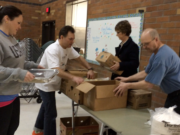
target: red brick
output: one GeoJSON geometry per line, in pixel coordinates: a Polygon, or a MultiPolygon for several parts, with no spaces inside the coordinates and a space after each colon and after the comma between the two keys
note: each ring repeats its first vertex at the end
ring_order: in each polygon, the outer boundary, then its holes
{"type": "Polygon", "coordinates": [[[133,4],[132,7],[133,8],[138,8],[143,7],[141,5],[143,4],[139,3],[135,3],[137,4],[133,4]]]}
{"type": "Polygon", "coordinates": [[[172,15],[176,15],[177,14],[177,10],[175,9],[171,9],[173,10],[168,10],[164,11],[164,16],[172,15]]]}
{"type": "Polygon", "coordinates": [[[161,35],[160,36],[161,40],[173,40],[174,36],[173,38],[173,35],[168,34],[164,35],[159,34],[161,35]]]}
{"type": "Polygon", "coordinates": [[[149,61],[150,57],[151,56],[143,56],[143,54],[140,58],[140,60],[145,61],[149,61]]]}
{"type": "Polygon", "coordinates": [[[159,5],[163,4],[164,0],[150,0],[152,1],[152,5],[159,5]]]}
{"type": "Polygon", "coordinates": [[[151,17],[151,13],[149,13],[145,12],[144,17],[146,18],[151,17]]]}
{"type": "Polygon", "coordinates": [[[130,4],[126,4],[128,5],[123,5],[121,9],[125,10],[133,8],[132,7],[132,5],[130,4]]]}
{"type": "Polygon", "coordinates": [[[147,18],[143,21],[146,23],[155,23],[156,22],[156,18],[147,18]]]}
{"type": "Polygon", "coordinates": [[[167,33],[167,29],[161,28],[163,29],[155,29],[157,30],[159,34],[166,34],[167,33]]]}
{"type": "Polygon", "coordinates": [[[159,17],[163,15],[163,12],[161,11],[157,11],[155,12],[151,12],[151,17],[159,17]]]}
{"type": "Polygon", "coordinates": [[[170,4],[166,4],[164,5],[160,5],[156,8],[160,11],[161,10],[165,10],[170,9],[170,4]]]}
{"type": "Polygon", "coordinates": [[[164,3],[172,3],[177,2],[177,0],[164,0],[164,3]]]}
{"type": "Polygon", "coordinates": [[[176,23],[174,22],[166,22],[168,23],[163,23],[162,27],[167,28],[176,28],[176,23]]]}
{"type": "Polygon", "coordinates": [[[168,22],[169,21],[169,17],[167,16],[163,16],[165,17],[159,17],[157,18],[157,22],[168,22]]]}
{"type": "Polygon", "coordinates": [[[130,9],[132,10],[128,10],[128,14],[135,14],[136,13],[136,9],[130,9]]]}
{"type": "Polygon", "coordinates": [[[151,6],[152,4],[153,6],[152,1],[146,1],[142,2],[141,6],[144,7],[151,6]]]}
{"type": "MultiPolygon", "coordinates": [[[[167,41],[167,44],[171,47],[175,47],[173,48],[178,47],[179,49],[180,42],[178,41],[167,41]]],[[[178,51],[179,51],[179,50],[178,49],[178,51]]]]}
{"type": "Polygon", "coordinates": [[[154,23],[152,24],[146,24],[145,23],[144,28],[161,28],[162,24],[163,23],[154,23]]]}
{"type": "Polygon", "coordinates": [[[178,16],[172,16],[170,17],[170,21],[180,21],[180,15],[176,15],[178,16]]]}
{"type": "Polygon", "coordinates": [[[146,10],[148,12],[156,11],[157,9],[160,10],[156,7],[158,6],[150,6],[152,7],[147,7],[146,10]]]}
{"type": "Polygon", "coordinates": [[[175,3],[169,4],[170,6],[171,4],[171,8],[174,9],[179,8],[180,6],[180,1],[175,3]]]}
{"type": "Polygon", "coordinates": [[[180,34],[180,28],[176,29],[178,28],[172,28],[174,29],[169,29],[168,32],[168,34],[180,34]]]}
{"type": "Polygon", "coordinates": [[[173,40],[180,40],[180,34],[176,35],[175,34],[173,40]]]}

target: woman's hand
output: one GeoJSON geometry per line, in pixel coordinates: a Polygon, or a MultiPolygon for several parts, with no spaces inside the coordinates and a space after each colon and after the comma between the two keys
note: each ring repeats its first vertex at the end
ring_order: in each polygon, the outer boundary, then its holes
{"type": "Polygon", "coordinates": [[[114,65],[109,68],[114,71],[118,71],[120,67],[120,66],[119,62],[113,61],[114,63],[114,65]]]}

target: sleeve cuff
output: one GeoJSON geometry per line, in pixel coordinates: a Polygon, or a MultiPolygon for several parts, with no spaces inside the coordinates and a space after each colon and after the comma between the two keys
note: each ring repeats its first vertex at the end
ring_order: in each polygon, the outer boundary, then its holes
{"type": "Polygon", "coordinates": [[[21,70],[21,72],[19,76],[19,78],[22,82],[23,81],[28,71],[26,70],[21,70]]]}

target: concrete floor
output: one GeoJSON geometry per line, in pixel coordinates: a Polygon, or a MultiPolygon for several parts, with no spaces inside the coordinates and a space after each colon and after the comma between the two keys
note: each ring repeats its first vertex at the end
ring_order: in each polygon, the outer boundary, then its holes
{"type": "MultiPolygon", "coordinates": [[[[27,103],[22,97],[21,102],[21,109],[20,120],[20,124],[15,134],[16,135],[31,135],[33,130],[34,125],[39,109],[41,104],[38,104],[36,101],[36,99],[31,99],[33,100],[29,103],[27,103]]],[[[56,93],[56,102],[58,115],[57,118],[57,135],[60,135],[60,128],[59,124],[61,116],[62,117],[71,117],[72,115],[72,111],[71,106],[72,102],[71,101],[68,97],[63,94],[60,94],[56,93]]],[[[79,107],[77,116],[90,116],[90,114],[89,114],[85,111],[79,107]]]]}

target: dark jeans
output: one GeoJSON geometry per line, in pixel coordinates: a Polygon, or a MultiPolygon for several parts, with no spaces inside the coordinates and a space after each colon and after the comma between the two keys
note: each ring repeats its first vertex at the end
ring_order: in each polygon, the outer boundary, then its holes
{"type": "Polygon", "coordinates": [[[36,121],[35,126],[36,128],[44,130],[44,135],[56,135],[56,122],[57,112],[56,107],[55,92],[46,92],[39,90],[41,98],[42,98],[43,102],[41,105],[41,107],[36,121]]]}
{"type": "Polygon", "coordinates": [[[180,90],[173,92],[169,94],[168,94],[165,104],[165,106],[163,107],[167,108],[171,107],[175,105],[178,106],[173,110],[176,112],[179,114],[180,114],[180,90]]]}
{"type": "Polygon", "coordinates": [[[2,107],[0,107],[0,135],[14,135],[14,134],[17,129],[19,125],[20,108],[20,104],[19,97],[17,97],[12,103],[6,106],[2,107]]]}

